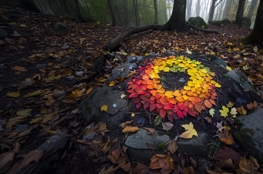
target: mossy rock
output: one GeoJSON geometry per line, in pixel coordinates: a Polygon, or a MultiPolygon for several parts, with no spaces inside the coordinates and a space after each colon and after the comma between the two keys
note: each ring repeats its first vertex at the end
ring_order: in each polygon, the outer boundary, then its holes
{"type": "Polygon", "coordinates": [[[250,28],[251,24],[251,19],[248,17],[243,17],[242,20],[242,27],[250,28]]]}
{"type": "Polygon", "coordinates": [[[200,28],[207,28],[207,25],[203,18],[202,18],[198,16],[196,17],[190,17],[188,21],[190,25],[191,24],[194,25],[200,28]]]}

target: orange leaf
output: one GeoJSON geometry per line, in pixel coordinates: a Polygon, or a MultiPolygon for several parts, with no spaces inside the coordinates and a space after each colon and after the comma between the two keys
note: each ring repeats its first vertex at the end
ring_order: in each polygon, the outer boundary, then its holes
{"type": "Polygon", "coordinates": [[[207,100],[204,100],[204,104],[206,107],[207,108],[212,108],[212,105],[209,100],[205,99],[207,100]]]}
{"type": "Polygon", "coordinates": [[[214,100],[213,99],[209,99],[210,103],[215,106],[216,106],[216,104],[214,100]]]}
{"type": "Polygon", "coordinates": [[[219,136],[220,141],[221,141],[226,144],[229,145],[231,145],[235,143],[233,138],[231,134],[229,132],[229,127],[228,129],[225,125],[224,127],[222,127],[217,131],[217,135],[219,136]]]}
{"type": "Polygon", "coordinates": [[[200,103],[196,103],[194,106],[196,111],[200,113],[202,110],[202,105],[200,103]]]}
{"type": "Polygon", "coordinates": [[[157,93],[157,90],[150,90],[150,92],[154,97],[157,93]]]}

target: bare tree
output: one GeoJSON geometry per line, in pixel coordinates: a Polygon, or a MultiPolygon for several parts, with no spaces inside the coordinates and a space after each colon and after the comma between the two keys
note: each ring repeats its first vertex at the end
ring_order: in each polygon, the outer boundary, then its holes
{"type": "Polygon", "coordinates": [[[252,0],[251,3],[248,13],[247,17],[248,16],[250,18],[252,18],[253,14],[253,12],[254,12],[258,2],[258,0],[252,0]]]}
{"type": "Polygon", "coordinates": [[[154,2],[154,11],[155,13],[154,24],[158,24],[158,9],[157,0],[153,0],[154,2]]]}

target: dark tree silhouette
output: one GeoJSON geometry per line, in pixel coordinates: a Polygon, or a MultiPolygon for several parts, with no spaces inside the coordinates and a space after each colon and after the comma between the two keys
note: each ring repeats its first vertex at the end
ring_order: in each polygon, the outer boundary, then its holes
{"type": "Polygon", "coordinates": [[[263,46],[263,31],[262,33],[263,29],[263,1],[261,0],[259,4],[257,13],[254,27],[251,33],[245,38],[244,42],[246,43],[250,43],[261,44],[259,45],[263,46]]]}
{"type": "Polygon", "coordinates": [[[240,26],[242,26],[242,22],[244,11],[245,1],[247,0],[239,0],[238,8],[236,16],[236,23],[240,26]]]}

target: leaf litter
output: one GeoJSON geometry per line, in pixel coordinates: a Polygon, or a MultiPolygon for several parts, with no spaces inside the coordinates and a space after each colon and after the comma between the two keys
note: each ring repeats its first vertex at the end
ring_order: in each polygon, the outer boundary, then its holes
{"type": "MultiPolygon", "coordinates": [[[[3,130],[0,134],[6,136],[4,140],[14,146],[7,146],[0,144],[1,148],[8,152],[1,153],[0,168],[6,166],[12,171],[24,168],[30,163],[38,162],[43,156],[43,152],[37,149],[29,140],[31,135],[38,141],[44,142],[44,137],[58,132],[58,128],[72,135],[70,142],[69,153],[65,156],[69,159],[80,159],[78,155],[70,151],[79,150],[87,155],[84,160],[102,162],[108,159],[114,164],[107,168],[99,168],[97,164],[88,168],[80,165],[81,161],[76,164],[64,161],[65,167],[57,166],[63,173],[71,169],[88,171],[93,169],[98,173],[113,173],[120,169],[126,172],[132,171],[138,173],[156,169],[180,171],[193,171],[196,165],[192,163],[186,168],[187,158],[180,156],[180,166],[175,155],[154,155],[149,166],[139,163],[132,168],[126,153],[115,146],[118,140],[108,137],[106,124],[101,122],[88,127],[84,124],[76,107],[95,87],[105,84],[108,80],[109,74],[90,73],[94,60],[103,52],[102,46],[121,31],[122,27],[113,28],[96,23],[84,24],[77,24],[65,18],[64,22],[69,26],[74,26],[73,32],[76,33],[76,37],[60,34],[68,39],[67,43],[60,37],[54,37],[49,25],[56,20],[46,19],[31,12],[30,18],[21,10],[17,10],[22,18],[12,18],[5,9],[0,8],[1,12],[8,16],[6,22],[15,33],[14,38],[5,38],[6,42],[0,43],[5,45],[6,53],[2,55],[7,58],[12,51],[17,52],[17,60],[10,62],[4,62],[3,66],[10,67],[3,70],[3,83],[0,88],[6,95],[1,98],[13,104],[2,102],[0,112],[7,120],[7,124],[1,124],[3,130]],[[44,46],[42,50],[37,51],[25,45],[30,42],[44,46]],[[29,128],[21,132],[16,132],[15,127],[20,124],[26,124],[29,128]],[[23,36],[16,25],[20,26],[30,37],[23,36]],[[31,24],[32,20],[40,20],[45,25],[31,24]],[[28,53],[23,57],[19,56],[17,50],[28,53]],[[86,34],[84,40],[85,31],[93,34],[94,38],[86,34]],[[43,34],[45,38],[39,41],[39,35],[43,34]],[[80,49],[86,49],[86,53],[80,52],[80,49]],[[27,154],[23,153],[26,146],[27,154]],[[33,26],[36,30],[29,30],[33,26]]],[[[263,82],[262,70],[263,64],[262,49],[251,45],[245,46],[240,43],[240,38],[250,32],[244,29],[221,27],[216,30],[225,30],[230,34],[211,34],[207,35],[200,33],[193,34],[189,38],[187,33],[175,33],[155,31],[145,34],[140,37],[132,36],[121,45],[121,50],[119,60],[129,55],[148,55],[152,52],[158,53],[164,53],[168,50],[177,52],[186,50],[188,53],[199,52],[206,54],[214,54],[226,61],[232,69],[238,68],[251,79],[260,95],[263,95],[263,82]],[[156,46],[149,48],[149,44],[156,46]],[[216,47],[221,49],[214,51],[216,47]]],[[[222,164],[214,165],[221,170],[232,164],[236,165],[236,173],[253,172],[253,169],[262,172],[256,160],[251,156],[247,158],[241,156],[234,150],[227,147],[218,151],[213,158],[222,164]]],[[[240,114],[245,115],[247,111],[256,108],[258,103],[250,103],[245,107],[235,107],[227,105],[221,111],[222,116],[240,114]]],[[[233,143],[229,130],[224,128],[225,123],[220,124],[218,134],[220,140],[228,145],[233,143]]],[[[151,134],[155,134],[160,126],[169,132],[170,126],[162,122],[163,112],[154,121],[156,127],[144,127],[151,134]]],[[[166,149],[173,154],[177,153],[176,140],[171,140],[166,149]]],[[[212,117],[216,114],[212,107],[213,103],[205,100],[204,104],[207,108],[211,108],[209,113],[212,117]]],[[[186,129],[187,134],[182,136],[188,137],[195,135],[194,128],[188,125],[186,129]]],[[[124,128],[130,126],[131,128],[127,133],[136,130],[136,126],[131,126],[132,123],[126,123],[120,127],[124,128]]],[[[109,59],[108,66],[117,67],[116,62],[109,59]]],[[[113,82],[113,86],[120,82],[113,82]]],[[[148,106],[153,109],[157,106],[148,106]]],[[[125,94],[120,97],[125,99],[125,94]]],[[[203,109],[197,106],[197,110],[203,109]]],[[[17,15],[16,11],[11,12],[17,15]]]]}

